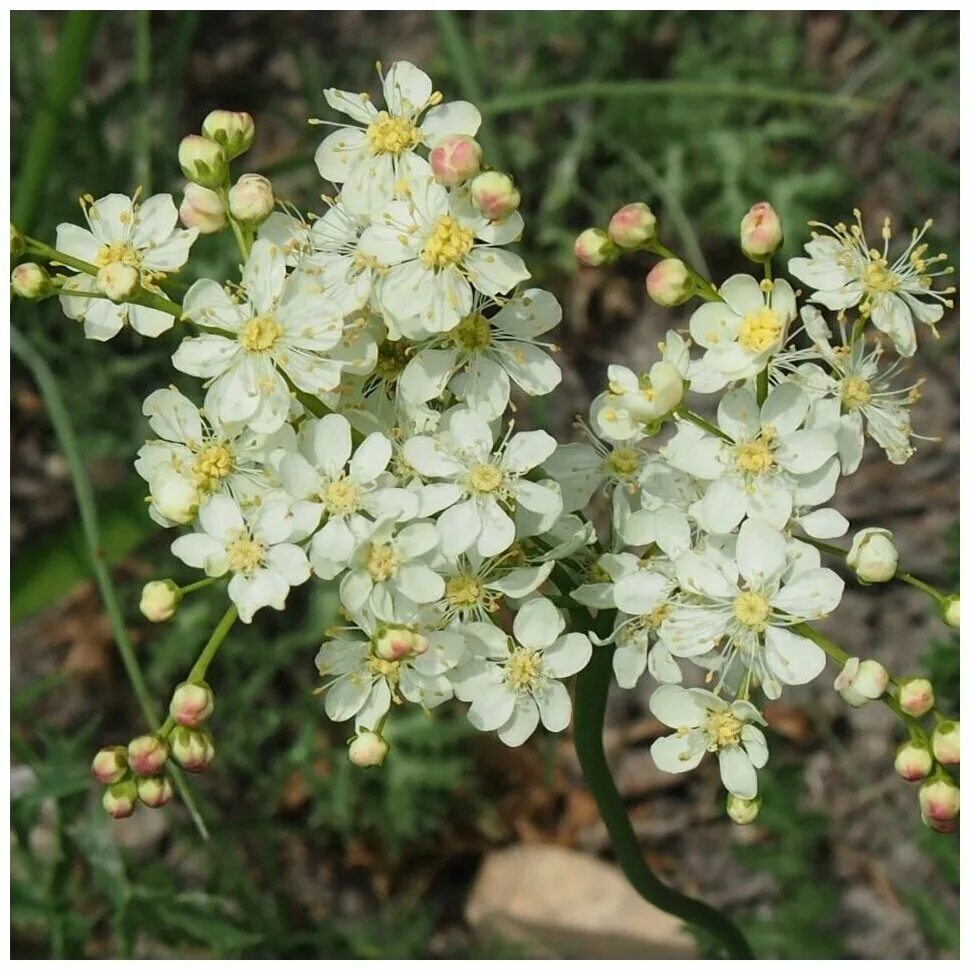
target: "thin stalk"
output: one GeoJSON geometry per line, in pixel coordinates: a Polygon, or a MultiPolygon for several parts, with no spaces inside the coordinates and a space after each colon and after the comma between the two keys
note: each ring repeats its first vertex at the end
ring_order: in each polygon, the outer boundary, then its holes
{"type": "Polygon", "coordinates": [[[208,577],[179,588],[179,592],[183,596],[209,586],[219,581],[223,577],[208,577]]]}
{"type": "Polygon", "coordinates": [[[204,680],[209,667],[236,621],[238,617],[238,609],[232,604],[227,610],[214,630],[187,677],[188,682],[197,684],[204,680]]]}
{"type": "Polygon", "coordinates": [[[238,248],[244,264],[248,259],[252,244],[252,239],[247,239],[247,235],[242,226],[234,219],[230,213],[230,207],[228,191],[228,180],[227,184],[215,190],[219,196],[224,208],[238,248]]]}
{"type": "Polygon", "coordinates": [[[731,438],[715,425],[683,406],[675,412],[677,416],[689,422],[724,441],[731,442],[731,438]]]}
{"type": "Polygon", "coordinates": [[[767,366],[756,375],[756,399],[759,406],[763,405],[768,395],[769,385],[769,370],[767,366]]]}
{"type": "Polygon", "coordinates": [[[133,146],[135,184],[141,187],[145,197],[151,195],[152,168],[151,154],[153,125],[151,114],[151,50],[150,11],[146,10],[133,11],[134,23],[134,79],[138,95],[139,107],[135,121],[135,136],[133,146]]]}

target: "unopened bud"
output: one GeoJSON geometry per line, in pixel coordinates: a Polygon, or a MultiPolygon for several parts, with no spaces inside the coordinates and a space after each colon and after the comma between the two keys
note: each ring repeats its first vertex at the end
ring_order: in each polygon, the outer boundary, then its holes
{"type": "Polygon", "coordinates": [[[912,782],[921,781],[928,777],[933,768],[933,757],[928,747],[924,742],[912,740],[905,743],[898,748],[894,761],[894,767],[897,774],[905,780],[912,782]]]}
{"type": "Polygon", "coordinates": [[[755,203],[742,219],[740,229],[740,242],[743,253],[753,262],[763,262],[781,247],[784,236],[782,222],[774,208],[767,202],[755,203]]]}
{"type": "Polygon", "coordinates": [[[933,731],[931,738],[931,743],[933,755],[940,764],[948,766],[958,765],[960,761],[960,744],[959,721],[946,720],[937,724],[933,731]]]}
{"type": "Polygon", "coordinates": [[[174,793],[172,784],[168,777],[163,775],[152,777],[139,778],[136,782],[137,793],[140,801],[150,808],[160,808],[172,800],[174,793]]]}
{"type": "Polygon", "coordinates": [[[122,819],[131,816],[137,806],[138,794],[136,783],[129,779],[115,783],[105,791],[102,797],[102,806],[109,815],[116,819],[122,819]]]}
{"type": "Polygon", "coordinates": [[[692,297],[695,291],[694,281],[685,263],[679,259],[673,257],[662,260],[653,266],[646,276],[646,289],[649,296],[658,306],[671,307],[681,305],[692,297]]]}
{"type": "Polygon", "coordinates": [[[450,187],[461,184],[479,173],[481,164],[482,149],[476,140],[466,135],[450,135],[435,144],[429,154],[429,161],[435,179],[438,183],[450,187]]]}
{"type": "Polygon", "coordinates": [[[265,221],[273,211],[275,200],[271,182],[261,174],[243,174],[230,189],[228,195],[230,213],[236,221],[250,225],[257,225],[265,221]]]}
{"type": "Polygon", "coordinates": [[[140,611],[145,618],[154,623],[164,622],[172,618],[177,611],[181,598],[179,587],[170,579],[149,581],[143,588],[139,605],[140,611]]]}
{"type": "Polygon", "coordinates": [[[927,713],[933,708],[935,701],[934,691],[931,683],[926,678],[909,678],[901,683],[899,688],[898,699],[900,706],[905,713],[913,717],[921,717],[927,713]]]}
{"type": "Polygon", "coordinates": [[[422,636],[404,627],[381,627],[377,632],[374,642],[374,653],[383,660],[398,661],[407,657],[417,656],[424,653],[428,647],[427,640],[422,636]]]}
{"type": "Polygon", "coordinates": [[[380,735],[369,731],[363,731],[350,742],[348,754],[350,761],[357,767],[366,768],[378,766],[382,764],[388,751],[388,745],[380,735]]]}
{"type": "Polygon", "coordinates": [[[182,204],[179,209],[179,215],[182,222],[187,228],[196,228],[202,234],[210,234],[223,230],[228,224],[227,214],[221,198],[215,191],[193,182],[188,182],[185,187],[182,204]]]}
{"type": "Polygon", "coordinates": [[[869,659],[863,660],[854,657],[848,659],[834,682],[835,688],[850,706],[859,707],[882,696],[888,687],[890,679],[885,667],[877,661],[869,659]]]}
{"type": "Polygon", "coordinates": [[[729,792],[727,799],[727,814],[738,825],[748,825],[755,821],[760,812],[762,801],[760,797],[749,799],[741,798],[729,792]]]}
{"type": "Polygon", "coordinates": [[[36,263],[28,262],[20,264],[14,268],[11,274],[11,287],[15,295],[23,299],[32,300],[42,300],[56,293],[56,285],[45,268],[36,263]]]}
{"type": "Polygon", "coordinates": [[[608,233],[613,242],[625,249],[635,249],[653,240],[657,234],[657,219],[650,207],[643,203],[636,202],[625,205],[614,213],[608,225],[608,233]]]}
{"type": "Polygon", "coordinates": [[[14,224],[10,222],[10,256],[15,259],[22,255],[26,250],[26,238],[14,224]]]}
{"type": "Polygon", "coordinates": [[[214,708],[214,696],[210,687],[204,682],[199,683],[185,682],[177,686],[173,694],[169,709],[171,715],[177,723],[183,726],[193,728],[198,727],[210,717],[214,708]]]}
{"type": "Polygon", "coordinates": [[[196,516],[200,502],[200,496],[198,488],[193,481],[170,468],[162,468],[152,478],[149,484],[152,504],[156,512],[166,519],[177,524],[187,524],[196,516]]]}
{"type": "Polygon", "coordinates": [[[215,755],[215,749],[212,737],[208,731],[179,726],[173,729],[171,736],[171,750],[173,758],[186,770],[192,772],[200,772],[205,770],[211,763],[215,755]]]}
{"type": "Polygon", "coordinates": [[[574,254],[578,262],[585,266],[600,267],[615,261],[619,254],[619,250],[617,246],[603,230],[596,228],[588,228],[579,234],[574,243],[574,254]]]}
{"type": "Polygon", "coordinates": [[[940,604],[941,614],[942,618],[945,624],[954,629],[959,629],[960,623],[960,596],[955,594],[945,597],[940,604]]]}
{"type": "Polygon", "coordinates": [[[168,759],[169,753],[168,745],[165,740],[155,735],[142,735],[134,739],[129,743],[127,751],[129,763],[134,773],[140,776],[147,776],[154,775],[161,771],[168,759]]]}
{"type": "Polygon", "coordinates": [[[849,551],[846,556],[847,565],[853,570],[861,582],[866,583],[888,582],[895,575],[898,564],[898,552],[893,542],[893,534],[889,530],[878,528],[866,528],[858,532],[854,537],[849,551]]]}
{"type": "Polygon", "coordinates": [[[954,821],[959,813],[959,790],[955,783],[947,777],[943,776],[924,782],[919,791],[919,802],[921,813],[925,821],[933,827],[932,822],[945,823],[954,821]]]}
{"type": "Polygon", "coordinates": [[[202,126],[202,135],[221,146],[227,160],[231,160],[248,150],[253,144],[255,133],[254,121],[249,113],[224,110],[213,110],[206,116],[202,126]]]}
{"type": "Polygon", "coordinates": [[[128,771],[127,749],[123,746],[117,745],[101,749],[95,756],[92,762],[92,775],[97,782],[106,785],[112,785],[123,779],[128,771]]]}
{"type": "Polygon", "coordinates": [[[199,135],[189,135],[182,139],[178,152],[179,163],[186,178],[206,188],[214,189],[223,185],[228,175],[228,165],[226,155],[222,147],[213,140],[199,135]]]}
{"type": "Polygon", "coordinates": [[[125,303],[137,294],[140,288],[141,278],[137,268],[119,261],[114,261],[101,268],[96,279],[97,288],[113,302],[121,304],[125,303]]]}
{"type": "Polygon", "coordinates": [[[519,192],[510,176],[499,171],[488,171],[477,175],[471,184],[470,190],[472,201],[485,217],[491,221],[502,220],[518,209],[521,199],[519,192]]]}

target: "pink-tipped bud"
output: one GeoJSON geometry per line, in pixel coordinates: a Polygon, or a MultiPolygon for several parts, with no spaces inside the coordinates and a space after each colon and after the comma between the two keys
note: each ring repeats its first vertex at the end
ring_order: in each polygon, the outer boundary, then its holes
{"type": "Polygon", "coordinates": [[[388,751],[388,745],[380,735],[369,731],[363,731],[350,742],[348,753],[349,759],[355,766],[363,768],[375,767],[381,765],[385,758],[388,751]]]}
{"type": "Polygon", "coordinates": [[[14,295],[26,300],[42,300],[56,293],[56,286],[45,268],[36,263],[26,262],[15,267],[11,274],[11,287],[14,295]]]}
{"type": "Polygon", "coordinates": [[[491,221],[500,221],[518,209],[521,201],[520,193],[509,175],[496,171],[489,171],[478,174],[472,182],[470,192],[472,201],[485,217],[491,221]]]}
{"type": "Polygon", "coordinates": [[[933,758],[927,745],[923,742],[911,740],[903,744],[898,749],[894,761],[894,768],[898,775],[905,780],[912,782],[921,781],[928,777],[933,768],[933,758]]]}
{"type": "Polygon", "coordinates": [[[129,744],[127,750],[129,763],[133,772],[140,776],[149,776],[154,775],[161,771],[168,759],[169,753],[168,745],[164,739],[154,735],[142,735],[132,740],[129,744]]]}
{"type": "Polygon", "coordinates": [[[585,266],[600,267],[615,261],[620,253],[617,246],[603,230],[595,228],[588,228],[579,234],[574,243],[574,254],[578,262],[585,266]]]}
{"type": "Polygon", "coordinates": [[[921,813],[927,824],[938,823],[947,823],[955,821],[959,812],[959,790],[955,783],[945,775],[928,781],[924,782],[919,791],[919,802],[921,813]]]}
{"type": "Polygon", "coordinates": [[[181,599],[181,593],[178,586],[170,579],[149,581],[143,588],[139,605],[140,611],[145,618],[154,623],[164,622],[172,618],[176,612],[181,599]]]}
{"type": "Polygon", "coordinates": [[[216,142],[200,135],[189,135],[181,140],[178,151],[179,163],[186,178],[206,188],[215,189],[223,185],[228,175],[228,164],[226,155],[222,147],[216,142]]]}
{"type": "Polygon", "coordinates": [[[253,226],[258,225],[265,221],[272,212],[275,205],[275,198],[271,182],[262,175],[250,173],[242,175],[228,192],[229,209],[233,218],[238,222],[253,226]]]}
{"type": "Polygon", "coordinates": [[[784,236],[782,222],[774,208],[768,202],[761,202],[752,206],[741,222],[740,231],[740,242],[743,253],[753,262],[763,262],[781,247],[784,236]]]}
{"type": "Polygon", "coordinates": [[[933,708],[935,701],[934,691],[931,683],[926,678],[909,678],[901,683],[899,690],[898,699],[900,706],[904,712],[912,717],[921,717],[927,713],[933,708]]]}
{"type": "Polygon", "coordinates": [[[123,779],[128,771],[127,749],[123,746],[117,745],[101,749],[95,756],[92,762],[92,776],[98,782],[104,785],[113,785],[123,779]]]}
{"type": "Polygon", "coordinates": [[[960,623],[960,596],[955,594],[944,598],[940,606],[942,619],[947,626],[955,629],[959,629],[960,623]]]}
{"type": "Polygon", "coordinates": [[[173,730],[171,737],[171,749],[174,759],[186,770],[192,772],[200,772],[206,770],[211,763],[215,755],[215,748],[211,734],[207,731],[179,726],[173,730]]]}
{"type": "Polygon", "coordinates": [[[429,154],[429,161],[435,180],[440,184],[451,187],[461,184],[479,173],[481,165],[482,149],[476,140],[466,135],[450,135],[435,144],[429,154]]]}
{"type": "Polygon", "coordinates": [[[694,295],[695,285],[687,266],[679,259],[671,257],[660,261],[646,275],[646,289],[649,296],[657,305],[664,307],[673,307],[684,303],[694,295]]]}
{"type": "Polygon", "coordinates": [[[834,687],[851,707],[859,707],[882,696],[888,687],[890,679],[885,667],[877,661],[869,659],[861,660],[853,657],[848,660],[834,682],[834,687]]]}
{"type": "Polygon", "coordinates": [[[727,815],[738,825],[748,825],[755,821],[760,812],[762,801],[760,797],[749,799],[741,798],[730,792],[727,799],[727,815]]]}
{"type": "Polygon", "coordinates": [[[149,808],[160,808],[172,800],[174,793],[171,781],[164,775],[152,777],[140,778],[136,781],[137,792],[139,800],[149,808]]]}
{"type": "Polygon", "coordinates": [[[946,720],[937,724],[932,734],[931,741],[933,755],[940,764],[948,766],[958,765],[960,761],[960,738],[959,721],[946,720]]]}
{"type": "Polygon", "coordinates": [[[210,687],[205,682],[199,683],[185,682],[177,686],[173,694],[169,709],[171,715],[178,724],[190,728],[198,727],[210,717],[214,708],[214,696],[210,687]]]}
{"type": "Polygon", "coordinates": [[[202,234],[212,234],[226,228],[228,224],[227,214],[221,198],[215,191],[192,182],[188,182],[185,187],[182,204],[179,209],[179,215],[182,222],[187,228],[196,228],[202,234]]]}
{"type": "Polygon", "coordinates": [[[102,800],[102,805],[105,811],[112,817],[116,819],[122,819],[131,816],[137,806],[138,794],[136,785],[133,780],[129,779],[114,784],[103,793],[102,800]]]}
{"type": "Polygon", "coordinates": [[[640,247],[656,238],[658,226],[656,217],[650,208],[644,203],[637,202],[625,205],[614,213],[608,225],[608,233],[613,242],[625,249],[634,249],[640,247]]]}
{"type": "Polygon", "coordinates": [[[374,642],[374,653],[383,660],[398,661],[424,653],[428,647],[427,639],[409,629],[401,627],[382,627],[377,632],[374,642]]]}

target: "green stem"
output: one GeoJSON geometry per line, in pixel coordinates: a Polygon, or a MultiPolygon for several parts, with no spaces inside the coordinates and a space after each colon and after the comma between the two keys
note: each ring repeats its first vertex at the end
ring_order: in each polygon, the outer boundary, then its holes
{"type": "MultiPolygon", "coordinates": [[[[690,265],[684,263],[694,283],[697,295],[708,302],[718,302],[721,298],[711,283],[707,280],[690,265]]],[[[655,240],[645,247],[649,251],[654,253],[664,258],[676,258],[684,262],[679,256],[666,246],[655,240]]]]}
{"type": "Polygon", "coordinates": [[[204,680],[209,667],[238,617],[238,612],[235,605],[231,605],[219,622],[189,673],[186,680],[191,683],[199,683],[204,680]]]}
{"type": "Polygon", "coordinates": [[[724,441],[731,442],[730,437],[715,425],[683,406],[675,412],[676,415],[724,441]]]}
{"type": "Polygon", "coordinates": [[[207,577],[195,582],[179,588],[179,591],[183,596],[209,586],[219,581],[223,577],[207,577]]]}
{"type": "Polygon", "coordinates": [[[763,405],[768,395],[769,385],[769,371],[767,365],[762,371],[757,374],[756,379],[756,399],[759,406],[763,405]]]}
{"type": "Polygon", "coordinates": [[[247,240],[247,236],[242,226],[231,216],[228,191],[228,176],[227,179],[227,184],[215,190],[219,196],[224,208],[238,248],[244,264],[247,260],[251,249],[251,240],[247,240]]]}
{"type": "Polygon", "coordinates": [[[862,339],[866,323],[866,319],[864,316],[860,316],[854,323],[851,333],[850,340],[850,345],[853,344],[862,339]]]}

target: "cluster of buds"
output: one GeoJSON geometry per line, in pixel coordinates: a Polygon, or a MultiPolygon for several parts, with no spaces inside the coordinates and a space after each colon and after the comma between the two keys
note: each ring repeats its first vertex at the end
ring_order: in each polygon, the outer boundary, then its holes
{"type": "Polygon", "coordinates": [[[106,813],[117,819],[126,818],[134,812],[139,802],[151,808],[158,808],[169,802],[173,796],[172,784],[164,772],[170,753],[167,741],[161,735],[147,734],[133,739],[127,746],[112,746],[101,749],[92,761],[92,774],[96,781],[107,786],[101,801],[106,813]]]}
{"type": "Polygon", "coordinates": [[[169,708],[169,712],[176,725],[171,734],[172,757],[187,771],[195,773],[206,770],[216,754],[212,734],[204,726],[214,710],[214,695],[210,687],[204,682],[194,682],[188,681],[178,685],[173,693],[169,708]]]}

